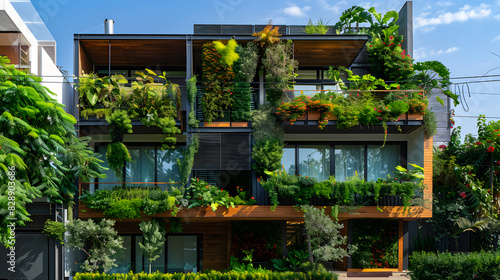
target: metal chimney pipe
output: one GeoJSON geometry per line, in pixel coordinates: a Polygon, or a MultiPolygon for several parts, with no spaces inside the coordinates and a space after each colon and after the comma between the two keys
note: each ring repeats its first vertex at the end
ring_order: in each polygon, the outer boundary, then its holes
{"type": "Polygon", "coordinates": [[[114,34],[114,25],[113,27],[114,21],[110,19],[105,19],[104,23],[105,33],[106,34],[114,34]]]}

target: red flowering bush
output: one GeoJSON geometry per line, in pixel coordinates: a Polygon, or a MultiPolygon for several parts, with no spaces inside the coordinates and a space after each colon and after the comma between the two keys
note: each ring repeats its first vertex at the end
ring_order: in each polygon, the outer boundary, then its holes
{"type": "Polygon", "coordinates": [[[452,134],[452,138],[447,148],[443,150],[443,154],[441,157],[449,161],[453,159],[452,164],[456,165],[453,169],[454,174],[448,174],[455,177],[459,183],[455,186],[453,191],[463,198],[465,198],[469,205],[481,211],[476,214],[482,215],[499,212],[498,204],[494,201],[500,199],[498,171],[500,171],[500,121],[492,121],[487,124],[484,116],[480,116],[477,123],[478,129],[478,138],[475,138],[470,135],[466,136],[463,144],[460,140],[460,127],[456,128],[452,134]]]}
{"type": "Polygon", "coordinates": [[[405,50],[402,49],[401,43],[403,39],[401,35],[397,35],[397,25],[396,28],[392,27],[395,31],[388,30],[382,34],[377,34],[373,37],[372,41],[367,43],[368,47],[369,58],[371,63],[371,74],[386,81],[405,81],[410,80],[414,72],[413,69],[412,60],[405,50]]]}
{"type": "Polygon", "coordinates": [[[242,251],[248,251],[253,250],[252,258],[254,262],[267,262],[271,260],[279,257],[278,252],[278,248],[276,244],[270,244],[269,241],[262,237],[258,237],[252,233],[249,233],[244,235],[240,235],[234,234],[232,240],[231,255],[239,259],[243,259],[245,257],[245,253],[242,251]]]}
{"type": "Polygon", "coordinates": [[[285,120],[293,124],[298,118],[304,116],[307,111],[317,111],[320,113],[319,124],[318,128],[323,129],[328,122],[328,117],[332,116],[334,106],[329,99],[321,99],[316,96],[312,98],[304,95],[300,95],[290,102],[282,102],[280,106],[276,109],[276,113],[280,116],[285,120]]]}
{"type": "Polygon", "coordinates": [[[353,268],[393,268],[398,266],[398,226],[397,222],[384,220],[373,221],[371,220],[360,220],[353,223],[353,235],[352,242],[359,248],[352,254],[353,268]]]}

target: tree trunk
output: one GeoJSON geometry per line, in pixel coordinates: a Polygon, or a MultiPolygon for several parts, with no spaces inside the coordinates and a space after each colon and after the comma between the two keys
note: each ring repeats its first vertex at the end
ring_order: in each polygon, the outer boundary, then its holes
{"type": "Polygon", "coordinates": [[[149,274],[151,274],[152,262],[150,259],[149,270],[149,274]]]}
{"type": "Polygon", "coordinates": [[[307,243],[308,247],[309,260],[312,265],[314,262],[311,246],[311,242],[309,230],[306,228],[307,243]]]}

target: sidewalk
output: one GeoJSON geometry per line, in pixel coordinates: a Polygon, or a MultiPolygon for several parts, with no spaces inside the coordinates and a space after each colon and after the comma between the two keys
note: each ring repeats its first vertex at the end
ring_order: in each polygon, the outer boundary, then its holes
{"type": "Polygon", "coordinates": [[[338,280],[410,280],[410,276],[405,276],[408,274],[405,272],[393,272],[393,276],[389,277],[347,277],[347,271],[343,271],[333,270],[332,272],[338,275],[338,280]]]}

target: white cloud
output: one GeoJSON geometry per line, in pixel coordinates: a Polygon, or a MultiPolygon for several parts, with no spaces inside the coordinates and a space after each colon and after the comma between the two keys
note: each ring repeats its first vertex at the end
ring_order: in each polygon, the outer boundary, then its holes
{"type": "Polygon", "coordinates": [[[488,17],[492,12],[488,4],[481,4],[476,7],[472,7],[468,5],[464,5],[459,11],[453,13],[451,12],[447,12],[439,15],[435,17],[425,18],[427,17],[416,17],[414,27],[415,29],[428,26],[434,26],[444,24],[449,24],[453,22],[462,22],[466,21],[470,19],[479,19],[488,17]]]}
{"type": "Polygon", "coordinates": [[[376,5],[371,5],[371,3],[369,2],[363,2],[358,5],[359,6],[360,6],[366,9],[367,11],[370,7],[374,6],[372,7],[376,7],[376,5]]]}
{"type": "Polygon", "coordinates": [[[493,17],[497,20],[500,20],[500,14],[498,14],[493,17]]]}
{"type": "Polygon", "coordinates": [[[500,35],[499,35],[495,37],[492,41],[495,41],[500,40],[500,35]]]}
{"type": "Polygon", "coordinates": [[[445,50],[439,49],[441,50],[428,50],[424,47],[413,50],[415,51],[414,52],[414,59],[419,60],[428,57],[434,57],[455,52],[459,50],[459,48],[457,47],[451,47],[445,50]]]}
{"type": "Polygon", "coordinates": [[[422,17],[423,18],[428,16],[432,13],[428,12],[423,12],[419,14],[418,17],[422,17]]]}
{"type": "Polygon", "coordinates": [[[324,10],[330,10],[334,12],[335,13],[341,13],[345,8],[348,4],[345,0],[336,2],[334,5],[327,4],[329,3],[325,0],[317,0],[319,6],[324,10]]]}
{"type": "Polygon", "coordinates": [[[426,33],[434,30],[437,28],[434,26],[425,26],[427,27],[423,27],[419,28],[419,31],[423,32],[421,33],[426,33]]]}
{"type": "Polygon", "coordinates": [[[454,4],[450,1],[439,1],[435,3],[437,4],[435,5],[442,6],[451,6],[454,4]]]}
{"type": "Polygon", "coordinates": [[[306,13],[309,9],[310,11],[310,6],[305,6],[301,8],[295,5],[291,5],[283,10],[284,13],[291,16],[297,17],[301,17],[305,16],[305,11],[306,13]]]}

